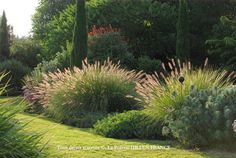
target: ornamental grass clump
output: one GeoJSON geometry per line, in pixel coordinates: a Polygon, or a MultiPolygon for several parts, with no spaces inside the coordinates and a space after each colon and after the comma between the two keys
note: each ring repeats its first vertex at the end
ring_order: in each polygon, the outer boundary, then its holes
{"type": "Polygon", "coordinates": [[[199,90],[210,89],[215,87],[220,88],[227,87],[233,84],[233,78],[235,78],[235,73],[233,72],[229,74],[228,72],[222,70],[218,70],[211,67],[207,65],[207,59],[202,67],[194,68],[190,62],[181,62],[180,60],[176,60],[172,59],[167,65],[162,64],[163,72],[146,75],[146,80],[141,83],[142,84],[137,83],[137,91],[142,97],[142,102],[149,107],[154,108],[153,112],[157,112],[157,117],[164,119],[167,113],[173,110],[173,108],[183,101],[184,97],[189,94],[189,90],[191,86],[195,86],[199,90]],[[182,84],[179,80],[180,76],[185,78],[182,84]]]}
{"type": "MultiPolygon", "coordinates": [[[[77,126],[82,123],[78,120],[84,120],[80,117],[82,117],[88,113],[92,113],[100,115],[105,114],[113,112],[122,112],[126,110],[136,109],[140,108],[137,99],[138,95],[135,90],[136,82],[140,82],[143,77],[142,72],[129,71],[121,68],[119,64],[115,64],[108,59],[102,63],[100,62],[95,62],[95,64],[90,64],[85,60],[81,69],[74,67],[73,70],[69,69],[65,69],[63,72],[59,70],[53,73],[44,74],[44,79],[38,86],[34,88],[37,91],[33,95],[35,99],[39,100],[44,107],[47,113],[52,117],[59,121],[77,126]]],[[[99,118],[96,116],[94,121],[99,118]]]]}

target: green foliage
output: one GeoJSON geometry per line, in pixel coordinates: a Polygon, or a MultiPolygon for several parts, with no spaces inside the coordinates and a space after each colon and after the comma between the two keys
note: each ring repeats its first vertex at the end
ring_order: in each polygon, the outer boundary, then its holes
{"type": "Polygon", "coordinates": [[[189,28],[189,15],[188,4],[187,0],[179,0],[179,11],[178,15],[177,32],[176,50],[176,54],[178,58],[183,59],[188,59],[190,56],[190,45],[189,28]]]}
{"type": "Polygon", "coordinates": [[[174,137],[175,137],[184,145],[188,147],[203,147],[216,144],[223,143],[232,143],[236,141],[236,134],[234,133],[232,125],[234,121],[236,113],[236,96],[236,88],[234,87],[224,89],[220,89],[214,88],[210,90],[199,90],[193,87],[192,87],[188,96],[185,97],[183,101],[179,103],[180,105],[176,108],[169,112],[166,121],[174,137]]]}
{"type": "Polygon", "coordinates": [[[190,90],[190,92],[189,96],[187,96],[179,103],[180,105],[171,111],[167,116],[166,122],[168,123],[168,127],[170,128],[173,135],[175,137],[184,145],[190,147],[197,147],[204,146],[209,143],[208,142],[211,134],[213,134],[209,131],[212,130],[210,121],[211,117],[208,108],[205,103],[211,94],[206,90],[204,90],[200,92],[194,88],[190,90]]]}
{"type": "Polygon", "coordinates": [[[35,69],[35,71],[36,71],[40,70],[39,71],[44,73],[56,71],[58,69],[63,70],[64,68],[68,68],[70,65],[70,53],[69,55],[68,51],[63,51],[62,53],[58,52],[55,57],[55,58],[49,61],[43,61],[39,64],[37,66],[35,69]]]}
{"type": "Polygon", "coordinates": [[[226,17],[222,16],[220,19],[220,23],[214,26],[213,31],[213,37],[205,42],[208,48],[209,54],[213,61],[218,65],[223,66],[227,66],[228,68],[229,69],[234,70],[234,69],[236,65],[236,57],[235,53],[236,49],[236,22],[235,20],[231,20],[226,17]]]}
{"type": "Polygon", "coordinates": [[[137,59],[137,68],[138,70],[142,70],[147,73],[154,73],[152,72],[156,71],[158,72],[162,70],[161,63],[161,61],[160,60],[150,59],[151,58],[147,56],[143,56],[137,59]]]}
{"type": "MultiPolygon", "coordinates": [[[[156,2],[152,3],[152,0],[142,1],[144,0],[133,0],[119,1],[119,3],[115,0],[106,0],[98,1],[96,0],[86,1],[87,12],[88,18],[88,28],[91,29],[96,24],[98,27],[103,26],[108,26],[110,23],[113,27],[121,29],[121,35],[128,39],[128,45],[131,46],[131,51],[135,56],[139,56],[141,52],[148,52],[150,57],[161,57],[165,58],[166,55],[170,56],[174,55],[173,53],[175,50],[175,39],[176,11],[175,6],[170,6],[169,4],[156,2]]],[[[43,40],[44,45],[44,49],[49,53],[44,56],[50,55],[52,58],[56,52],[61,51],[59,46],[65,46],[65,40],[71,42],[73,34],[74,22],[74,18],[76,7],[75,5],[70,5],[64,10],[56,17],[48,23],[47,27],[48,33],[43,40]]]]}
{"type": "Polygon", "coordinates": [[[41,48],[37,42],[30,38],[15,38],[10,48],[11,52],[10,57],[11,55],[11,58],[15,59],[32,68],[34,68],[39,63],[39,59],[38,56],[41,52],[41,48]]]}
{"type": "Polygon", "coordinates": [[[87,40],[88,36],[87,29],[87,20],[85,5],[85,0],[77,0],[76,3],[76,8],[75,23],[73,35],[73,49],[71,55],[71,66],[77,66],[81,68],[82,66],[82,62],[86,57],[87,59],[87,40]]]}
{"type": "Polygon", "coordinates": [[[31,74],[31,75],[33,78],[33,80],[40,81],[40,79],[43,73],[53,72],[57,70],[57,69],[61,70],[65,70],[63,69],[70,67],[70,55],[72,48],[72,46],[68,41],[65,48],[62,48],[62,52],[60,52],[56,53],[55,58],[51,60],[47,61],[45,61],[45,60],[38,64],[37,66],[31,74]],[[35,75],[35,79],[34,77],[35,75]]]}
{"type": "Polygon", "coordinates": [[[6,91],[6,94],[10,95],[14,95],[19,94],[20,91],[23,84],[22,85],[22,81],[23,77],[29,73],[30,73],[30,68],[26,66],[20,62],[13,59],[9,60],[6,60],[0,63],[0,72],[9,72],[7,76],[5,77],[3,81],[6,83],[9,79],[10,80],[9,85],[6,91]]]}
{"type": "MultiPolygon", "coordinates": [[[[57,45],[57,47],[54,47],[55,51],[52,57],[49,50],[48,49],[49,37],[51,36],[47,36],[53,31],[57,29],[56,28],[52,28],[50,23],[53,19],[58,17],[61,11],[62,12],[68,5],[73,4],[74,4],[75,0],[41,0],[39,1],[39,5],[36,9],[36,11],[32,18],[33,24],[32,22],[33,30],[33,38],[37,40],[39,43],[44,49],[43,53],[43,57],[47,59],[45,60],[49,60],[53,58],[55,54],[56,53],[61,51],[60,46],[62,45],[57,45]]],[[[59,25],[62,25],[62,21],[60,21],[59,25]]],[[[64,35],[63,33],[60,35],[64,35]]],[[[58,38],[54,38],[55,40],[58,38]]],[[[73,28],[72,26],[71,30],[73,28]]],[[[52,46],[54,45],[49,45],[52,46]]]]}
{"type": "Polygon", "coordinates": [[[165,71],[158,73],[146,75],[146,80],[141,84],[137,85],[137,90],[140,95],[142,95],[142,101],[147,107],[151,108],[154,113],[161,119],[164,119],[170,109],[177,107],[181,103],[182,103],[185,96],[189,95],[189,90],[192,85],[196,86],[197,89],[201,90],[205,90],[210,89],[214,87],[220,88],[229,86],[234,84],[231,78],[234,74],[233,72],[228,78],[227,76],[227,72],[220,70],[214,69],[206,66],[206,65],[202,68],[192,68],[191,64],[190,62],[186,63],[181,63],[178,59],[178,63],[173,60],[168,63],[168,67],[163,65],[165,71]],[[185,80],[182,85],[179,81],[179,76],[184,76],[185,80]]]}
{"type": "Polygon", "coordinates": [[[10,48],[9,50],[10,44],[10,42],[8,30],[7,21],[5,13],[5,11],[3,11],[3,12],[0,23],[0,60],[2,61],[7,59],[8,57],[9,59],[10,52],[10,48]]]}
{"type": "Polygon", "coordinates": [[[38,157],[42,157],[40,150],[39,144],[40,136],[36,134],[31,135],[33,134],[26,133],[23,129],[24,125],[20,125],[18,121],[14,119],[14,115],[15,116],[17,112],[12,110],[9,111],[9,108],[4,107],[2,104],[0,107],[0,132],[1,130],[0,139],[0,147],[1,145],[0,153],[0,157],[12,157],[21,158],[30,157],[34,158],[38,157]]]}
{"type": "Polygon", "coordinates": [[[121,64],[125,64],[126,60],[130,58],[132,58],[132,54],[129,53],[127,44],[124,40],[122,36],[121,37],[120,32],[106,32],[102,33],[99,33],[94,35],[90,35],[88,39],[88,48],[89,50],[88,55],[88,59],[94,62],[95,61],[104,61],[109,57],[112,61],[116,62],[120,61],[121,64]]]}
{"type": "MultiPolygon", "coordinates": [[[[0,148],[0,157],[4,157],[2,158],[8,157],[21,158],[30,157],[34,158],[43,156],[40,149],[39,142],[41,138],[40,135],[36,134],[29,133],[24,131],[23,129],[26,125],[20,123],[19,121],[15,120],[15,116],[19,111],[18,109],[14,108],[13,109],[10,101],[1,101],[0,110],[0,148]]],[[[3,92],[5,88],[6,87],[2,87],[5,84],[1,84],[1,92],[0,90],[0,94],[1,96],[3,92]]],[[[6,76],[2,74],[1,73],[0,80],[1,81],[6,76]]]]}
{"type": "Polygon", "coordinates": [[[140,80],[142,74],[120,68],[120,66],[112,63],[111,61],[105,61],[103,64],[99,62],[95,62],[95,64],[89,64],[85,61],[83,65],[83,69],[76,68],[76,67],[72,70],[68,69],[63,72],[59,71],[52,73],[45,74],[42,81],[38,85],[34,87],[33,98],[38,99],[45,109],[48,114],[53,117],[57,120],[69,124],[72,119],[73,124],[79,125],[82,123],[74,123],[73,119],[74,120],[81,120],[81,116],[86,116],[87,113],[100,113],[104,114],[112,112],[121,112],[125,110],[136,109],[140,107],[135,99],[138,95],[135,91],[135,82],[140,80]]]}
{"type": "Polygon", "coordinates": [[[75,7],[74,5],[70,5],[57,16],[59,17],[55,17],[48,23],[47,28],[49,31],[42,40],[42,38],[38,39],[40,40],[45,51],[43,51],[42,57],[46,59],[47,60],[53,59],[54,58],[56,53],[62,51],[62,48],[65,48],[67,44],[65,41],[67,41],[72,44],[73,30],[75,19],[75,7]]]}
{"type": "MultiPolygon", "coordinates": [[[[82,112],[80,113],[79,114],[75,116],[76,115],[69,116],[63,115],[63,116],[61,115],[62,118],[59,120],[63,123],[68,124],[72,126],[83,128],[89,128],[93,127],[94,124],[99,120],[105,117],[106,115],[105,113],[99,112],[85,112],[87,113],[82,112]]],[[[56,121],[58,121],[57,118],[56,121]]],[[[50,117],[50,114],[49,115],[50,117]]]]}
{"type": "Polygon", "coordinates": [[[118,138],[130,138],[149,139],[161,139],[165,138],[163,137],[161,132],[162,130],[162,126],[161,122],[149,113],[146,111],[132,111],[134,110],[122,113],[113,115],[109,115],[109,116],[99,121],[94,125],[94,129],[96,133],[107,137],[118,138]]]}
{"type": "Polygon", "coordinates": [[[201,64],[201,63],[208,55],[205,43],[206,40],[211,38],[212,34],[211,30],[212,30],[213,26],[217,23],[220,16],[224,15],[235,16],[235,11],[236,1],[232,0],[219,0],[221,1],[209,0],[204,1],[200,0],[189,0],[188,2],[190,11],[189,14],[190,26],[189,24],[190,29],[191,51],[191,57],[192,61],[196,64],[201,64]]]}
{"type": "Polygon", "coordinates": [[[213,130],[213,141],[220,142],[235,142],[236,140],[234,131],[232,129],[232,125],[234,121],[236,114],[236,87],[234,86],[232,87],[230,87],[223,90],[216,95],[216,98],[212,99],[212,98],[207,102],[207,106],[211,106],[214,113],[212,114],[213,116],[211,121],[214,126],[213,130]]]}
{"type": "MultiPolygon", "coordinates": [[[[129,50],[136,58],[141,56],[146,55],[153,59],[165,60],[169,58],[173,58],[176,54],[176,27],[178,12],[177,13],[178,1],[174,0],[170,1],[164,0],[106,0],[90,0],[86,2],[88,21],[88,28],[91,29],[95,24],[98,26],[108,26],[109,24],[121,30],[121,34],[126,38],[129,46],[129,50]]],[[[37,10],[34,19],[33,25],[38,27],[33,27],[34,37],[39,40],[44,49],[42,56],[48,60],[54,58],[57,52],[61,52],[61,46],[65,47],[65,41],[72,42],[73,30],[74,26],[75,10],[76,7],[71,0],[65,1],[60,0],[56,1],[43,0],[37,10]]],[[[189,31],[190,35],[189,39],[191,44],[190,48],[191,54],[191,58],[194,63],[200,64],[207,56],[207,51],[205,48],[205,41],[211,38],[211,30],[214,24],[216,24],[220,16],[225,15],[232,17],[236,16],[235,11],[236,2],[233,0],[219,0],[221,1],[209,0],[204,1],[200,0],[195,0],[191,1],[188,1],[189,11],[189,31]]]]}
{"type": "Polygon", "coordinates": [[[130,47],[131,52],[136,56],[141,56],[143,52],[148,52],[148,56],[152,58],[164,58],[167,56],[172,56],[175,49],[175,37],[176,13],[176,7],[172,6],[167,3],[162,3],[157,1],[147,0],[128,0],[124,1],[120,0],[118,4],[116,0],[103,0],[99,1],[95,0],[91,0],[88,4],[89,11],[88,14],[88,22],[89,28],[95,24],[99,26],[106,26],[110,24],[114,27],[120,29],[122,34],[128,39],[128,43],[130,47]]]}

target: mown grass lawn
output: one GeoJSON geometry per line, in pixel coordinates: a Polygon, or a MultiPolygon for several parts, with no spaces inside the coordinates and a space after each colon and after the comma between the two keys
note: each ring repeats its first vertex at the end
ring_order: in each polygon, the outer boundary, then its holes
{"type": "Polygon", "coordinates": [[[47,119],[42,116],[34,116],[26,114],[18,114],[17,117],[21,122],[30,122],[25,129],[29,131],[42,133],[46,132],[43,136],[43,143],[48,142],[44,150],[50,158],[154,158],[158,157],[163,158],[197,158],[206,157],[231,158],[236,157],[236,153],[232,153],[216,150],[210,150],[202,152],[198,151],[180,149],[176,148],[173,142],[164,141],[148,140],[122,140],[107,138],[102,137],[93,133],[90,129],[84,129],[76,128],[56,123],[47,119]],[[122,147],[126,147],[130,148],[134,146],[141,146],[146,145],[165,146],[171,145],[170,149],[146,150],[107,150],[103,149],[97,150],[71,150],[65,148],[67,147],[96,147],[100,148],[110,146],[108,147],[113,147],[117,146],[122,147]]]}

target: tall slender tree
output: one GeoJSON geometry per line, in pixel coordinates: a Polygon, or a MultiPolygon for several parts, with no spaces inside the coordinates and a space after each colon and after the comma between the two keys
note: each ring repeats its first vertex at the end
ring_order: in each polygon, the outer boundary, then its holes
{"type": "Polygon", "coordinates": [[[190,57],[190,47],[189,30],[189,17],[188,4],[187,0],[179,0],[179,8],[178,15],[177,32],[176,49],[176,54],[178,58],[182,59],[186,59],[190,57]]]}
{"type": "Polygon", "coordinates": [[[9,50],[10,45],[8,29],[6,15],[5,16],[5,11],[3,11],[3,12],[0,23],[0,60],[4,60],[8,58],[10,54],[10,48],[9,50]]]}
{"type": "Polygon", "coordinates": [[[87,39],[88,37],[87,32],[86,13],[85,4],[85,0],[77,0],[76,3],[76,13],[74,30],[73,39],[73,49],[71,55],[71,66],[77,66],[81,68],[82,66],[82,62],[87,56],[87,39]]]}

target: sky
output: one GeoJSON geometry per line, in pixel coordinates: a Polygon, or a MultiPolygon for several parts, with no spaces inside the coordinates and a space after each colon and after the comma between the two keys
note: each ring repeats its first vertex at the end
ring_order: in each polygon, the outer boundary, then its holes
{"type": "Polygon", "coordinates": [[[8,24],[12,25],[13,27],[14,34],[19,36],[20,37],[29,35],[30,32],[32,27],[32,19],[31,21],[32,16],[35,12],[35,10],[38,4],[38,0],[0,0],[0,17],[2,14],[3,10],[5,10],[6,15],[8,22],[8,24]]]}

